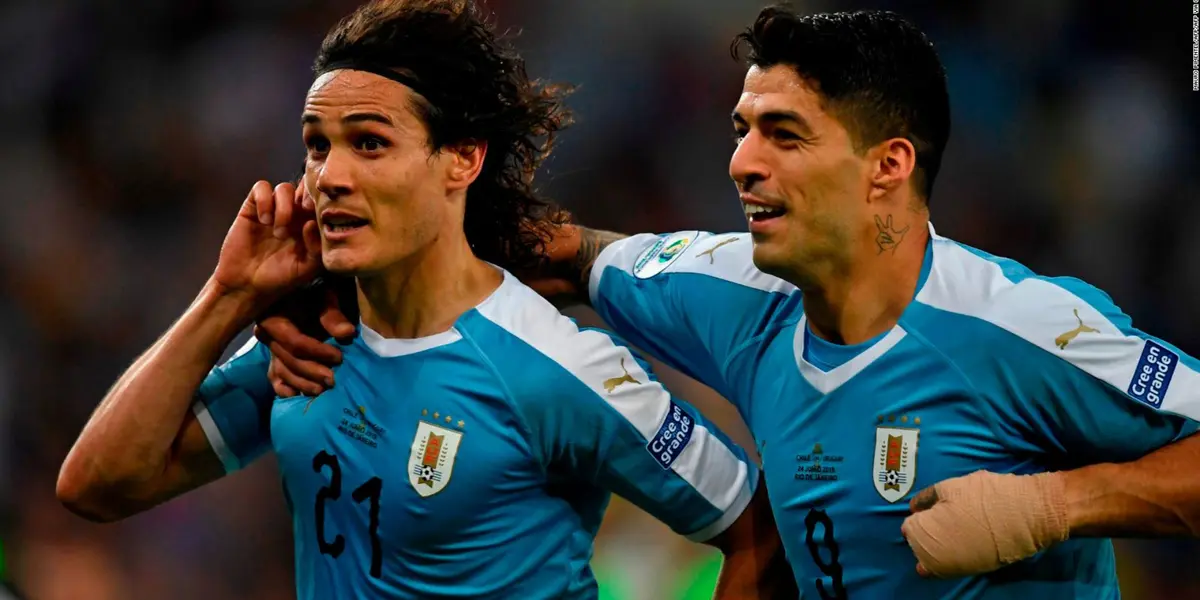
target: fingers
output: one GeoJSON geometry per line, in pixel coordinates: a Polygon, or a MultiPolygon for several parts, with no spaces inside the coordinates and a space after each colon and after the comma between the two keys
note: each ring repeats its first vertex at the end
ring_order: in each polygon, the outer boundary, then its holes
{"type": "Polygon", "coordinates": [[[321,252],[321,241],[318,226],[315,220],[309,220],[304,223],[302,230],[302,237],[306,251],[309,257],[318,259],[321,252]]]}
{"type": "Polygon", "coordinates": [[[297,191],[300,199],[298,203],[304,210],[310,213],[315,213],[315,200],[308,192],[302,181],[297,191]]]}
{"type": "Polygon", "coordinates": [[[260,341],[269,346],[273,343],[277,343],[286,349],[289,354],[302,360],[313,361],[322,365],[331,366],[340,364],[342,359],[342,352],[333,345],[326,344],[305,334],[290,320],[286,317],[281,315],[275,315],[266,318],[259,322],[256,331],[256,335],[260,341]]]}
{"type": "Polygon", "coordinates": [[[901,525],[901,531],[902,535],[917,559],[916,570],[919,576],[927,578],[934,576],[921,560],[929,555],[924,545],[926,545],[925,532],[918,523],[924,517],[921,515],[913,515],[906,518],[901,525]]]}
{"type": "MultiPolygon", "coordinates": [[[[908,516],[901,524],[901,532],[912,551],[918,565],[917,572],[922,576],[943,579],[974,575],[994,571],[1005,564],[1001,558],[1004,554],[997,545],[997,531],[985,509],[968,501],[960,502],[944,500],[931,508],[908,516]]],[[[1036,548],[1027,553],[1022,553],[1022,557],[1032,555],[1036,548]]]]}
{"type": "Polygon", "coordinates": [[[919,492],[910,502],[910,509],[913,513],[917,513],[933,507],[939,500],[937,485],[934,485],[919,492]]]}
{"type": "MultiPolygon", "coordinates": [[[[271,345],[272,361],[269,371],[272,377],[272,384],[278,394],[281,389],[285,391],[289,390],[311,396],[319,395],[332,386],[332,372],[330,371],[328,380],[324,380],[319,377],[315,379],[293,370],[293,368],[302,368],[327,369],[317,364],[297,360],[278,344],[271,345]],[[323,381],[328,381],[328,385],[324,384],[323,381]],[[279,385],[274,384],[279,380],[279,385]]],[[[300,395],[295,392],[286,397],[300,395]]]]}
{"type": "Polygon", "coordinates": [[[272,188],[268,181],[259,180],[252,188],[247,198],[247,204],[251,207],[259,222],[264,225],[273,226],[275,238],[284,239],[288,237],[289,227],[298,208],[300,195],[293,183],[282,183],[272,188]]]}
{"type": "Polygon", "coordinates": [[[356,331],[355,327],[343,313],[338,304],[337,294],[331,287],[325,290],[325,302],[319,318],[322,327],[333,337],[341,342],[354,337],[356,331]]]}
{"type": "Polygon", "coordinates": [[[289,229],[295,205],[295,186],[291,183],[282,183],[274,187],[273,194],[273,219],[271,223],[274,227],[273,234],[277,239],[287,239],[289,235],[289,229]]]}
{"type": "Polygon", "coordinates": [[[273,375],[280,378],[288,385],[305,393],[319,393],[333,386],[334,376],[333,371],[328,367],[315,361],[299,359],[286,347],[282,344],[268,336],[260,335],[260,341],[265,342],[272,355],[273,375]]]}
{"type": "Polygon", "coordinates": [[[273,221],[275,209],[274,194],[269,182],[264,180],[260,180],[253,186],[248,200],[254,206],[259,222],[265,225],[271,225],[273,221]]]}
{"type": "Polygon", "coordinates": [[[293,220],[300,222],[301,217],[305,221],[315,218],[315,203],[308,194],[302,180],[295,186],[293,198],[293,220]]]}
{"type": "Polygon", "coordinates": [[[281,377],[276,374],[276,369],[277,361],[273,358],[268,368],[268,378],[272,385],[273,390],[279,398],[288,398],[300,395],[300,392],[283,381],[281,377]]]}

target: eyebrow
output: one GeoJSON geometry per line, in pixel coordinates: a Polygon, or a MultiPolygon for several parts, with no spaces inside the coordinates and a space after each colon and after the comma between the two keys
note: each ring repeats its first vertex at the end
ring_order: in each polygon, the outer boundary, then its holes
{"type": "MultiPolygon", "coordinates": [[[[385,115],[379,113],[369,112],[362,112],[358,113],[354,113],[344,116],[341,120],[342,124],[347,124],[365,122],[375,122],[390,126],[394,126],[393,121],[385,115]]],[[[315,124],[319,123],[321,120],[319,116],[313,113],[305,113],[302,117],[302,125],[315,124]]]]}
{"type": "MultiPolygon", "coordinates": [[[[758,116],[758,121],[773,124],[778,124],[784,122],[790,122],[800,129],[802,134],[812,134],[812,128],[803,116],[793,111],[784,109],[765,112],[758,116]]],[[[747,120],[736,110],[731,113],[731,118],[735,124],[747,124],[747,120]]]]}

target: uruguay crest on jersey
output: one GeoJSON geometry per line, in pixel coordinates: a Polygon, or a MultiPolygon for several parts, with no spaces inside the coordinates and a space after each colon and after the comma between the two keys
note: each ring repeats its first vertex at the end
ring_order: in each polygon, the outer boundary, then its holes
{"type": "Polygon", "coordinates": [[[876,490],[888,503],[896,503],[911,491],[915,482],[916,468],[916,458],[919,434],[919,430],[915,428],[905,428],[878,426],[876,432],[873,481],[876,490]]]}
{"type": "Polygon", "coordinates": [[[442,491],[449,482],[463,433],[421,420],[418,424],[411,450],[408,465],[409,481],[416,492],[423,497],[428,497],[442,491]]]}

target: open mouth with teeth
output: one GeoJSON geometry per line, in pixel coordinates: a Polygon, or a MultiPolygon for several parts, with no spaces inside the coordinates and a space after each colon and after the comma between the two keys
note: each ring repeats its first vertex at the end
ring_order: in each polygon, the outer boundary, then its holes
{"type": "Polygon", "coordinates": [[[338,215],[325,218],[322,223],[322,228],[329,233],[345,233],[366,226],[369,222],[368,220],[349,216],[338,215]]]}
{"type": "Polygon", "coordinates": [[[786,212],[783,208],[777,207],[769,207],[764,205],[747,203],[743,203],[744,211],[747,218],[751,223],[760,223],[783,216],[786,212]]]}

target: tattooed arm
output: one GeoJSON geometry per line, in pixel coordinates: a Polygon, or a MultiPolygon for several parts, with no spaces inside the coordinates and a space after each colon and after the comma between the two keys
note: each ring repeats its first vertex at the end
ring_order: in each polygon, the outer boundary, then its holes
{"type": "Polygon", "coordinates": [[[555,231],[555,235],[546,248],[548,263],[543,273],[521,273],[521,280],[560,307],[578,304],[590,305],[588,286],[593,266],[603,250],[615,241],[629,237],[623,234],[571,225],[563,225],[555,231]]]}

